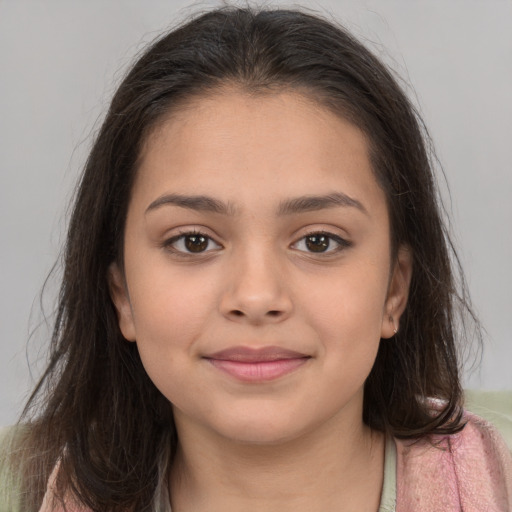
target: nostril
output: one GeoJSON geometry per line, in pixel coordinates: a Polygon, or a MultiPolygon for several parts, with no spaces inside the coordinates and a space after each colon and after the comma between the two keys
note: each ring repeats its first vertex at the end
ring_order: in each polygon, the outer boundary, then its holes
{"type": "Polygon", "coordinates": [[[244,316],[244,313],[242,311],[238,310],[234,310],[233,309],[232,314],[239,317],[244,316]]]}
{"type": "Polygon", "coordinates": [[[268,311],[267,315],[270,316],[275,317],[280,315],[280,311],[276,310],[270,310],[272,311],[268,311]]]}

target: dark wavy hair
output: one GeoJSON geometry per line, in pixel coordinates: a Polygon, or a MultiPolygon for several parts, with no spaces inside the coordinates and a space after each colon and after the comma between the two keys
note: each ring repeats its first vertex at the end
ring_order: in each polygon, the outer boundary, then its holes
{"type": "Polygon", "coordinates": [[[122,266],[124,224],[141,148],[150,132],[168,113],[191,97],[201,97],[228,83],[252,94],[271,94],[276,91],[298,91],[358,126],[367,137],[375,177],[386,194],[392,229],[391,237],[394,254],[402,243],[409,247],[413,255],[413,273],[408,304],[402,317],[399,334],[382,344],[364,390],[364,420],[370,427],[401,438],[414,438],[439,433],[452,433],[460,429],[462,399],[456,343],[464,336],[456,331],[460,311],[473,320],[458,262],[444,224],[434,176],[430,139],[416,111],[392,75],[376,57],[341,27],[314,15],[297,11],[226,7],[208,12],[159,37],[138,59],[119,86],[95,140],[77,190],[64,253],[64,272],[47,368],[29,400],[20,422],[29,428],[20,429],[21,456],[15,457],[22,468],[23,510],[38,510],[52,468],[60,459],[59,492],[71,492],[81,503],[99,511],[149,511],[162,473],[161,453],[172,459],[177,442],[170,405],[146,374],[135,344],[126,342],[120,331],[107,280],[109,265],[116,260],[122,266]],[[438,399],[433,410],[431,398],[438,399]]]}

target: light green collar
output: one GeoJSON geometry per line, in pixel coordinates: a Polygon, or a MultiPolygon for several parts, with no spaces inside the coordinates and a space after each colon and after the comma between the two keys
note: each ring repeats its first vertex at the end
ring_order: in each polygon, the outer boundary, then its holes
{"type": "Polygon", "coordinates": [[[378,512],[395,512],[396,504],[396,447],[393,437],[387,436],[385,451],[383,486],[382,490],[380,506],[379,507],[378,512]]]}

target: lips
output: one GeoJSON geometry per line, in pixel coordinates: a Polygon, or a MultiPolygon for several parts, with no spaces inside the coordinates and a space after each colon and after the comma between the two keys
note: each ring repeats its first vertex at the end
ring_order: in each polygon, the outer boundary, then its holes
{"type": "Polygon", "coordinates": [[[240,346],[227,349],[214,353],[205,357],[208,362],[217,369],[231,376],[238,380],[246,382],[262,382],[277,379],[286,375],[296,370],[305,364],[311,358],[308,355],[298,352],[274,346],[259,348],[244,347],[240,346]]]}

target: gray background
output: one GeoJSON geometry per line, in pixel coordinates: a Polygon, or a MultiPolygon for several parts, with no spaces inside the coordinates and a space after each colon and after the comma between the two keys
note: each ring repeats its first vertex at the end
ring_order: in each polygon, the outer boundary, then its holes
{"type": "MultiPolygon", "coordinates": [[[[133,56],[162,29],[200,9],[220,4],[214,1],[191,4],[187,1],[129,0],[74,1],[40,0],[0,0],[0,421],[0,425],[12,423],[42,367],[57,280],[51,279],[43,301],[48,318],[46,324],[40,306],[39,292],[48,273],[57,258],[64,237],[67,207],[75,180],[90,145],[90,141],[113,90],[133,56]]],[[[429,127],[452,192],[448,207],[476,309],[487,330],[482,367],[466,376],[467,387],[512,390],[512,2],[508,0],[356,0],[326,1],[301,4],[339,19],[405,78],[408,90],[420,108],[429,127]]],[[[293,5],[282,2],[266,2],[270,5],[293,5]]]]}

